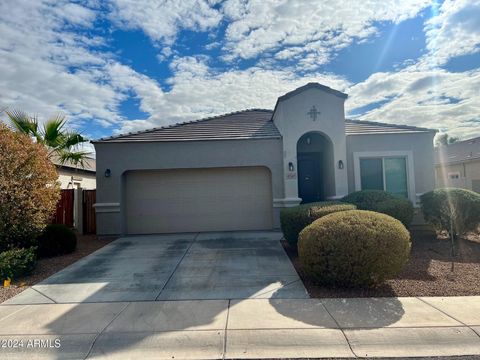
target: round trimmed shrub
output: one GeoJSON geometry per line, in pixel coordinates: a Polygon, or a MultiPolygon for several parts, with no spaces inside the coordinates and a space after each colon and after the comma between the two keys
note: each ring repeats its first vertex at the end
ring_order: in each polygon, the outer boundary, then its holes
{"type": "Polygon", "coordinates": [[[46,226],[46,227],[42,233],[38,238],[38,255],[42,257],[51,257],[71,253],[76,249],[77,241],[76,235],[72,229],[62,224],[51,224],[46,226]]]}
{"type": "Polygon", "coordinates": [[[332,286],[358,287],[363,286],[373,286],[397,275],[408,259],[411,245],[409,232],[401,222],[387,215],[370,211],[358,210],[350,210],[330,214],[318,219],[301,231],[298,244],[298,252],[303,271],[317,283],[332,286]]]}
{"type": "Polygon", "coordinates": [[[331,202],[321,202],[311,203],[283,209],[280,214],[281,228],[285,238],[290,245],[295,246],[297,245],[298,237],[299,233],[307,226],[311,224],[315,220],[328,214],[340,211],[352,210],[357,209],[355,205],[338,202],[331,202]]]}
{"type": "Polygon", "coordinates": [[[425,220],[440,231],[445,230],[449,232],[452,224],[453,226],[453,235],[457,236],[469,231],[475,231],[480,225],[480,194],[469,190],[457,188],[441,188],[425,193],[420,197],[421,207],[425,220]]]}
{"type": "Polygon", "coordinates": [[[407,227],[409,227],[412,221],[414,214],[414,210],[412,202],[405,198],[391,194],[385,191],[377,190],[363,190],[361,191],[354,192],[344,197],[341,201],[353,204],[355,204],[359,210],[368,210],[383,213],[389,215],[402,222],[407,227]]]}

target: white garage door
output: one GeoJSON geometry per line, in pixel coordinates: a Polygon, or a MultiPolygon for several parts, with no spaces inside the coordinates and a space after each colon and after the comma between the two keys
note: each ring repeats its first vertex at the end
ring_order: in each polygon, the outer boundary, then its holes
{"type": "Polygon", "coordinates": [[[125,177],[125,210],[127,229],[127,233],[133,234],[210,231],[251,230],[272,229],[272,201],[271,178],[269,170],[263,167],[241,167],[234,168],[140,171],[128,172],[125,177]]]}

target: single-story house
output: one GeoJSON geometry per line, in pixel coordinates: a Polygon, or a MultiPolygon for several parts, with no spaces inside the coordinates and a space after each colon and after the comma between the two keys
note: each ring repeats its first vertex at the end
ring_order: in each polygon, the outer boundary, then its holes
{"type": "Polygon", "coordinates": [[[97,198],[96,209],[98,234],[128,234],[271,229],[279,228],[279,210],[301,203],[340,198],[351,192],[362,189],[383,189],[408,198],[416,204],[419,195],[435,187],[433,139],[437,130],[416,127],[345,119],[344,103],[348,95],[317,83],[310,83],[278,98],[274,110],[252,109],[154,129],[104,138],[95,141],[97,168],[97,198]]]}
{"type": "Polygon", "coordinates": [[[61,189],[75,189],[79,188],[91,190],[96,188],[96,162],[94,158],[88,158],[84,160],[83,164],[74,164],[70,162],[61,163],[61,162],[56,156],[52,160],[56,167],[58,175],[58,179],[61,189]]]}
{"type": "Polygon", "coordinates": [[[437,187],[457,187],[472,190],[480,193],[480,137],[470,139],[435,148],[435,157],[436,183],[437,187]]]}

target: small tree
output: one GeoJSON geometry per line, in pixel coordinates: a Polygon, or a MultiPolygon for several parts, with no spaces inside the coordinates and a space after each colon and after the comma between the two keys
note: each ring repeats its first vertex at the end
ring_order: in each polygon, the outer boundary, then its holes
{"type": "MultiPolygon", "coordinates": [[[[458,237],[468,231],[473,231],[477,230],[480,223],[480,194],[468,190],[457,188],[444,188],[431,191],[424,194],[420,197],[422,210],[425,220],[432,225],[436,230],[443,231],[447,231],[451,239],[451,249],[452,257],[455,256],[455,248],[458,237]]],[[[453,261],[452,263],[452,271],[453,269],[453,261]]]]}
{"type": "Polygon", "coordinates": [[[33,142],[31,138],[26,135],[11,130],[5,125],[0,123],[0,252],[11,248],[28,247],[34,245],[36,237],[45,226],[55,210],[59,195],[59,189],[57,183],[57,173],[55,167],[48,158],[48,151],[43,145],[33,142]]]}
{"type": "Polygon", "coordinates": [[[438,135],[435,141],[435,146],[437,147],[442,146],[446,146],[450,144],[456,143],[459,140],[458,137],[451,137],[447,133],[439,135],[438,135]]]}

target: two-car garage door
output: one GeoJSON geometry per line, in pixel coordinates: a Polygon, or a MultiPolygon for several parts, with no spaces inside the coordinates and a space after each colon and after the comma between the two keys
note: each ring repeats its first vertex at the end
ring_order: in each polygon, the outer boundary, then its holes
{"type": "Polygon", "coordinates": [[[272,195],[270,170],[263,167],[239,167],[235,168],[135,171],[125,173],[125,204],[124,208],[126,220],[127,233],[133,234],[211,231],[250,230],[272,229],[272,195]]]}

